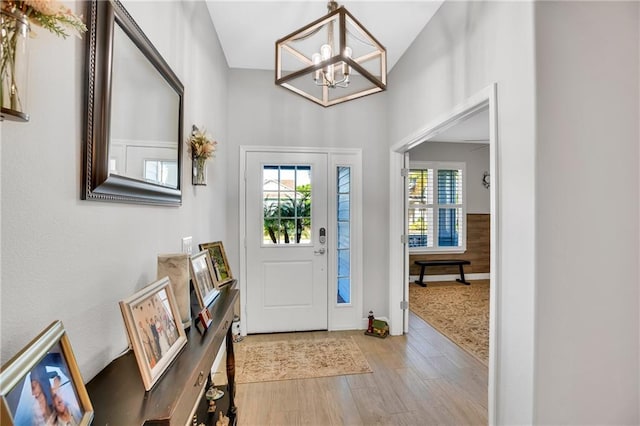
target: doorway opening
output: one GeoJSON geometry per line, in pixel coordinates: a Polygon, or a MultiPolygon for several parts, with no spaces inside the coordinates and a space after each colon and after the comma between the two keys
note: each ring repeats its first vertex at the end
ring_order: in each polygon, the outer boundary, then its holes
{"type": "MultiPolygon", "coordinates": [[[[460,213],[456,210],[458,206],[439,206],[433,202],[418,206],[425,208],[416,216],[420,219],[412,224],[414,230],[410,233],[408,209],[409,195],[408,179],[411,167],[410,156],[422,144],[437,141],[439,136],[443,137],[461,123],[484,114],[485,125],[488,125],[488,137],[480,136],[476,140],[467,142],[482,142],[488,150],[489,163],[486,175],[467,177],[466,183],[471,179],[488,183],[489,244],[489,326],[488,371],[488,412],[489,424],[493,423],[495,411],[496,355],[496,329],[499,325],[496,313],[500,284],[498,266],[499,259],[498,232],[498,193],[499,179],[497,159],[497,118],[496,85],[493,84],[454,108],[450,113],[430,123],[392,146],[390,154],[390,231],[389,269],[390,295],[389,316],[392,334],[400,334],[409,332],[409,308],[410,259],[409,246],[415,244],[425,244],[425,251],[441,249],[449,257],[467,250],[465,243],[467,221],[457,222],[460,218],[466,218],[465,206],[460,206],[460,213]],[[438,231],[434,226],[454,225],[458,232],[453,232],[449,229],[443,229],[443,247],[438,247],[438,231]],[[424,226],[424,233],[417,229],[424,223],[431,223],[431,228],[424,226]],[[444,207],[443,212],[437,209],[444,207]]],[[[444,165],[442,169],[451,176],[451,171],[461,169],[444,165]]],[[[438,167],[431,167],[430,173],[437,173],[438,167]]]]}

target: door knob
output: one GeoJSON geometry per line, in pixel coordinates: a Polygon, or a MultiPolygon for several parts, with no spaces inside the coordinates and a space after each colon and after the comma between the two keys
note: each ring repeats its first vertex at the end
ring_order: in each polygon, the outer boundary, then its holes
{"type": "Polygon", "coordinates": [[[314,253],[314,254],[321,255],[325,254],[326,250],[324,247],[320,248],[319,250],[315,250],[314,253]]]}

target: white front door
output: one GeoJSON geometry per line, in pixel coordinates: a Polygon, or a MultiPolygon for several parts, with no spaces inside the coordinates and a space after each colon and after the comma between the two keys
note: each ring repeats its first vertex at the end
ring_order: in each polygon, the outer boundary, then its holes
{"type": "Polygon", "coordinates": [[[246,159],[246,281],[246,324],[248,333],[295,331],[304,330],[324,330],[328,329],[327,304],[328,283],[327,262],[329,248],[327,224],[327,154],[317,153],[282,153],[246,152],[246,159]]]}

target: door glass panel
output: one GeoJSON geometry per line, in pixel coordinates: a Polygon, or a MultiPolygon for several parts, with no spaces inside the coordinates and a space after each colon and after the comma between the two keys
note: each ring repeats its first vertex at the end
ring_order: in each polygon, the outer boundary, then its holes
{"type": "Polygon", "coordinates": [[[351,279],[350,274],[351,270],[350,255],[350,190],[351,186],[350,177],[350,167],[337,167],[337,238],[338,242],[336,247],[337,265],[337,304],[349,304],[351,300],[351,279]]]}
{"type": "Polygon", "coordinates": [[[338,278],[338,287],[337,304],[350,304],[350,278],[338,278]],[[345,298],[346,296],[346,301],[343,297],[343,294],[345,298]]]}
{"type": "Polygon", "coordinates": [[[349,217],[349,206],[350,198],[349,200],[350,194],[338,194],[338,221],[348,221],[349,217]]]}
{"type": "Polygon", "coordinates": [[[347,249],[343,250],[338,250],[338,277],[348,277],[350,274],[350,251],[347,249]]]}
{"type": "Polygon", "coordinates": [[[281,226],[281,236],[280,243],[289,244],[293,242],[292,239],[295,233],[295,219],[286,219],[282,218],[280,222],[281,226]]]}
{"type": "Polygon", "coordinates": [[[263,165],[263,230],[262,245],[280,245],[311,244],[311,167],[307,165],[263,165]]]}
{"type": "Polygon", "coordinates": [[[350,249],[350,227],[348,222],[338,222],[338,249],[350,249]]]}
{"type": "Polygon", "coordinates": [[[350,185],[350,167],[338,167],[338,193],[343,193],[348,194],[350,185]]]}

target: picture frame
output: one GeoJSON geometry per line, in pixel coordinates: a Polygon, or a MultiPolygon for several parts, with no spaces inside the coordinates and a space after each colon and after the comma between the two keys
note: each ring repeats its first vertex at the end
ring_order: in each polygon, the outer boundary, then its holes
{"type": "Polygon", "coordinates": [[[128,335],[141,375],[145,390],[150,390],[178,355],[187,342],[186,335],[180,321],[180,315],[170,281],[168,277],[164,277],[145,287],[119,303],[128,335]]]}
{"type": "Polygon", "coordinates": [[[219,291],[214,275],[214,268],[211,262],[208,252],[204,250],[190,257],[191,277],[200,309],[204,309],[208,307],[218,295],[219,291]]]}
{"type": "Polygon", "coordinates": [[[58,424],[57,421],[70,422],[83,426],[91,424],[94,416],[94,411],[87,392],[68,337],[61,321],[54,321],[25,347],[5,364],[0,372],[0,393],[1,397],[0,414],[0,424],[10,426],[23,426],[35,424],[58,424]]]}
{"type": "Polygon", "coordinates": [[[219,288],[231,284],[234,280],[233,276],[224,248],[222,241],[216,241],[218,242],[205,243],[199,244],[200,250],[206,250],[209,254],[213,266],[216,283],[219,288]]]}
{"type": "Polygon", "coordinates": [[[210,312],[208,308],[204,308],[199,312],[197,319],[196,324],[198,331],[202,334],[208,329],[212,322],[212,317],[210,312]]]}

